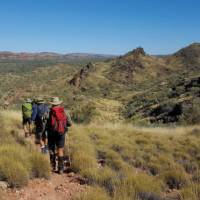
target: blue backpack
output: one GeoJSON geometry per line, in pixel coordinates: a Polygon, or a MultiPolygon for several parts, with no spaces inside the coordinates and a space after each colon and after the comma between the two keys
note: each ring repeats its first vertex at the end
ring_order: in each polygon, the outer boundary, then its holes
{"type": "Polygon", "coordinates": [[[37,106],[37,110],[36,121],[41,122],[43,122],[47,120],[48,119],[49,111],[48,106],[44,104],[40,104],[37,106]]]}

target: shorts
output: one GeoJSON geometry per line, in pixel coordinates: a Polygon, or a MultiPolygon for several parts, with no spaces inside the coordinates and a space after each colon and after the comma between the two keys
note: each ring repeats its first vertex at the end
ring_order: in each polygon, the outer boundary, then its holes
{"type": "Polygon", "coordinates": [[[45,130],[46,126],[46,124],[44,123],[40,123],[36,122],[36,138],[37,140],[46,139],[47,137],[47,131],[45,130]]]}
{"type": "Polygon", "coordinates": [[[30,125],[32,121],[31,118],[23,118],[23,120],[22,124],[25,125],[29,124],[30,125]]]}
{"type": "Polygon", "coordinates": [[[49,149],[54,152],[56,148],[64,148],[65,144],[65,138],[66,132],[65,134],[61,134],[57,132],[52,132],[51,130],[48,134],[48,139],[49,149]]]}

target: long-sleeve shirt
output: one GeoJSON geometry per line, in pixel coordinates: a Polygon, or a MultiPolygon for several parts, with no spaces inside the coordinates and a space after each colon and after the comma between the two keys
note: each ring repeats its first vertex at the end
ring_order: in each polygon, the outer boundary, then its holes
{"type": "Polygon", "coordinates": [[[32,121],[35,121],[37,113],[37,104],[34,103],[32,106],[32,116],[31,117],[32,121]]]}
{"type": "Polygon", "coordinates": [[[39,120],[39,116],[42,112],[42,114],[45,114],[46,119],[49,112],[49,109],[47,105],[45,104],[34,104],[32,108],[33,112],[32,110],[32,118],[31,116],[33,122],[34,121],[41,120],[40,118],[39,120]]]}

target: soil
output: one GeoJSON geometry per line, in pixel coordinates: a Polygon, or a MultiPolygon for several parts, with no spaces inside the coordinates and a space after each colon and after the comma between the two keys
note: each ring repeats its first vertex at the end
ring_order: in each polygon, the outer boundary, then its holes
{"type": "Polygon", "coordinates": [[[71,200],[75,194],[82,192],[86,189],[87,185],[80,185],[76,176],[74,173],[60,175],[55,173],[53,173],[50,180],[38,179],[31,180],[27,186],[21,189],[8,189],[7,194],[7,200],[59,200],[71,200]]]}

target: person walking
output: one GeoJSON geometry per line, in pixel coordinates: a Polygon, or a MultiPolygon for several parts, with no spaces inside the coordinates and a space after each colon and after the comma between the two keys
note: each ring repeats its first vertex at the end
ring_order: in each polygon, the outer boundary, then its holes
{"type": "Polygon", "coordinates": [[[32,121],[36,122],[35,123],[36,129],[36,142],[40,144],[41,152],[45,154],[48,153],[48,138],[46,128],[47,121],[49,116],[49,110],[48,105],[47,105],[42,97],[38,97],[40,98],[37,98],[36,102],[33,106],[32,121]]]}
{"type": "Polygon", "coordinates": [[[52,106],[50,109],[48,122],[47,126],[48,132],[48,139],[49,149],[50,159],[51,165],[53,170],[56,171],[56,153],[57,151],[58,160],[58,164],[57,169],[58,167],[58,173],[61,174],[64,172],[64,158],[63,160],[64,154],[65,139],[68,128],[68,127],[72,126],[72,122],[71,118],[69,114],[64,108],[61,104],[64,102],[57,97],[53,97],[50,103],[52,106]]]}
{"type": "Polygon", "coordinates": [[[31,126],[32,122],[31,118],[32,112],[32,103],[31,99],[27,98],[25,103],[22,106],[22,110],[23,122],[23,126],[25,137],[26,137],[30,136],[32,131],[31,130],[31,126]]]}

